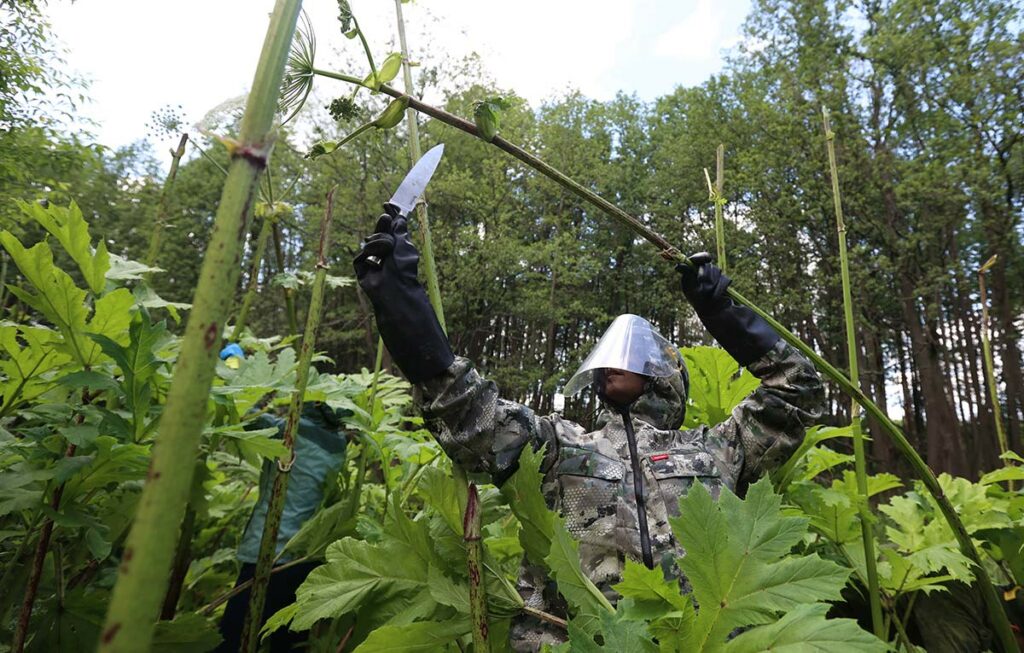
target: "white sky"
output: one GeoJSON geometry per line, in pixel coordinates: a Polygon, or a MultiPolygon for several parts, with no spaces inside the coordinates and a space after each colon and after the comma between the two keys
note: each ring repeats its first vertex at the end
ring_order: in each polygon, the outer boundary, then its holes
{"type": "MultiPolygon", "coordinates": [[[[620,90],[652,100],[679,85],[694,85],[722,68],[721,49],[737,44],[740,25],[749,8],[749,0],[522,0],[512,3],[491,3],[481,0],[417,0],[404,6],[413,60],[439,50],[458,57],[476,51],[499,86],[514,90],[534,104],[576,87],[591,98],[608,99],[620,90]],[[430,43],[423,42],[423,29],[430,33],[430,43]]],[[[167,105],[181,105],[190,124],[224,100],[243,94],[251,83],[273,0],[178,0],[172,3],[137,0],[51,0],[48,11],[55,34],[67,49],[66,59],[71,69],[91,81],[90,102],[80,113],[96,122],[97,141],[109,146],[121,146],[146,136],[145,124],[153,111],[167,105]]],[[[338,30],[336,0],[308,0],[303,4],[317,29],[319,66],[337,59],[337,51],[359,55],[359,41],[343,39],[338,30]]],[[[350,1],[379,62],[397,40],[393,0],[354,0],[350,1]]]]}

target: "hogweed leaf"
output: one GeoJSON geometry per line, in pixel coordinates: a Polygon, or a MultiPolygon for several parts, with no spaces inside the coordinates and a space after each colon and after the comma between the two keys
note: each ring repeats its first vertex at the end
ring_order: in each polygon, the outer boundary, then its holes
{"type": "MultiPolygon", "coordinates": [[[[298,532],[288,541],[281,554],[296,557],[311,555],[320,555],[330,543],[354,534],[356,522],[353,513],[353,503],[348,501],[340,501],[315,513],[313,517],[303,523],[298,532]]],[[[279,453],[267,458],[278,457],[283,454],[279,453]]]]}
{"type": "Polygon", "coordinates": [[[474,120],[480,137],[489,143],[500,131],[501,118],[502,112],[515,106],[516,101],[499,96],[494,96],[478,102],[474,105],[474,120]]]}
{"type": "MultiPolygon", "coordinates": [[[[132,320],[131,309],[135,304],[134,295],[126,288],[118,288],[96,300],[92,317],[84,328],[88,336],[100,335],[122,344],[126,344],[129,340],[129,326],[132,320]]],[[[86,366],[92,365],[99,361],[102,350],[99,343],[93,342],[82,347],[86,366]]]]}
{"type": "Polygon", "coordinates": [[[356,35],[349,36],[349,32],[352,31],[353,14],[348,0],[338,0],[338,19],[341,31],[350,39],[356,35]]]}
{"type": "Polygon", "coordinates": [[[740,371],[738,364],[729,354],[720,348],[708,347],[693,347],[680,349],[690,372],[690,387],[687,412],[684,427],[691,428],[701,425],[714,426],[728,418],[734,408],[755,389],[759,386],[760,381],[746,370],[740,371]]]}
{"type": "Polygon", "coordinates": [[[18,205],[22,212],[32,218],[53,235],[80,269],[91,291],[95,294],[101,293],[105,284],[105,276],[110,265],[110,258],[103,240],[99,238],[95,252],[92,247],[88,226],[77,204],[73,200],[67,208],[51,204],[44,208],[39,203],[18,201],[18,205]]]}
{"type": "Polygon", "coordinates": [[[128,408],[134,416],[133,424],[135,441],[143,434],[152,391],[152,378],[163,363],[157,354],[168,338],[166,322],[152,323],[147,312],[141,309],[134,317],[129,328],[129,341],[127,345],[122,345],[103,333],[92,333],[88,334],[119,367],[123,376],[123,394],[128,408]]]}
{"type": "Polygon", "coordinates": [[[393,52],[388,55],[382,63],[378,70],[377,75],[378,89],[380,84],[385,84],[391,81],[397,76],[401,69],[403,58],[401,52],[393,52]]]}
{"type": "Polygon", "coordinates": [[[436,651],[446,650],[447,645],[471,631],[471,624],[468,617],[459,616],[447,621],[433,621],[419,622],[406,625],[396,625],[384,626],[373,630],[365,640],[355,649],[354,653],[418,653],[432,653],[436,651]]]}
{"type": "Polygon", "coordinates": [[[792,480],[811,480],[818,474],[809,468],[810,461],[805,459],[811,455],[812,450],[817,449],[823,441],[835,438],[852,438],[852,427],[848,425],[843,427],[829,427],[817,425],[807,430],[803,440],[798,448],[786,463],[772,473],[772,478],[776,480],[776,491],[784,492],[792,480]]]}
{"type": "Polygon", "coordinates": [[[295,594],[299,609],[292,622],[291,630],[306,630],[321,618],[334,618],[373,605],[387,607],[393,615],[406,610],[408,619],[414,619],[416,614],[423,614],[436,604],[430,596],[428,581],[428,569],[408,546],[392,539],[385,539],[377,544],[346,538],[330,545],[326,552],[327,562],[311,572],[295,594]]]}
{"type": "Polygon", "coordinates": [[[38,311],[61,332],[64,342],[59,346],[83,366],[87,364],[80,340],[85,327],[88,310],[86,302],[87,292],[77,287],[69,275],[54,265],[52,252],[47,243],[41,242],[26,250],[15,236],[4,230],[0,235],[0,242],[7,251],[23,276],[35,289],[36,293],[14,286],[8,286],[12,293],[24,303],[38,311]]]}
{"type": "Polygon", "coordinates": [[[548,509],[541,490],[544,475],[539,471],[544,458],[544,449],[535,451],[529,447],[525,447],[520,457],[518,471],[505,483],[501,486],[501,493],[506,499],[522,526],[519,534],[520,542],[531,563],[541,565],[548,555],[554,532],[554,523],[555,515],[548,509]]]}
{"type": "Polygon", "coordinates": [[[295,602],[290,604],[273,614],[264,624],[260,632],[261,640],[270,634],[282,627],[289,625],[299,610],[299,603],[295,602]]]}
{"type": "Polygon", "coordinates": [[[627,558],[621,582],[612,587],[625,598],[632,599],[632,607],[635,614],[661,615],[666,611],[692,609],[692,603],[689,598],[681,595],[678,583],[666,580],[660,568],[650,569],[627,558]]]}
{"type": "Polygon", "coordinates": [[[659,650],[657,645],[651,639],[651,635],[644,623],[624,618],[621,613],[603,611],[595,617],[596,623],[592,627],[580,623],[579,617],[569,621],[567,628],[570,641],[567,649],[555,648],[556,651],[567,650],[573,653],[618,653],[622,651],[641,653],[653,653],[659,650]]]}
{"type": "Polygon", "coordinates": [[[604,613],[614,613],[614,608],[608,600],[586,575],[582,571],[578,550],[579,544],[569,533],[561,519],[556,517],[550,549],[545,562],[557,584],[559,592],[567,601],[575,613],[574,621],[582,629],[589,632],[596,628],[604,613]]]}
{"type": "Polygon", "coordinates": [[[829,607],[824,604],[798,605],[775,623],[757,627],[742,633],[725,644],[725,653],[831,653],[838,651],[857,653],[879,653],[890,650],[886,644],[861,628],[851,619],[825,619],[829,607]]]}
{"type": "Polygon", "coordinates": [[[790,557],[790,549],[806,535],[807,519],[781,515],[781,497],[773,492],[767,478],[750,486],[746,499],[742,500],[725,489],[716,503],[703,485],[697,484],[680,501],[681,516],[670,519],[671,526],[687,555],[679,560],[680,568],[690,580],[700,609],[687,648],[695,650],[721,643],[734,628],[772,622],[778,614],[802,604],[838,598],[850,571],[815,555],[790,557]]]}
{"type": "Polygon", "coordinates": [[[143,279],[145,275],[153,273],[164,272],[162,268],[152,266],[111,253],[110,256],[110,265],[106,273],[106,279],[114,281],[137,280],[143,279]]]}
{"type": "Polygon", "coordinates": [[[409,97],[403,97],[391,101],[381,114],[378,115],[372,123],[375,128],[382,129],[390,129],[396,126],[400,123],[404,116],[409,104],[409,97]]]}

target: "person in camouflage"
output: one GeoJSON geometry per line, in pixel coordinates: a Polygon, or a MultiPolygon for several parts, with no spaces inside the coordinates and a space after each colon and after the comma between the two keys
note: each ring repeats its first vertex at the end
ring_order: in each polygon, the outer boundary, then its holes
{"type": "MultiPolygon", "coordinates": [[[[690,258],[692,265],[680,265],[683,292],[710,333],[741,364],[762,380],[760,386],[734,409],[728,420],[716,426],[681,431],[689,380],[680,356],[674,370],[654,376],[616,368],[594,370],[593,385],[606,406],[592,432],[555,414],[542,418],[526,406],[500,398],[496,384],[483,378],[469,360],[454,355],[417,279],[418,254],[408,238],[405,220],[384,215],[354,261],[358,281],[373,304],[381,334],[396,364],[422,392],[423,415],[449,457],[471,471],[487,471],[498,485],[514,473],[522,448],[545,446],[544,491],[549,506],[563,515],[568,529],[578,541],[583,571],[613,603],[619,597],[610,587],[620,581],[626,558],[661,567],[668,578],[681,576],[673,560],[683,554],[668,525],[668,518],[678,514],[678,500],[697,481],[717,495],[723,486],[741,494],[748,484],[787,459],[799,444],[807,428],[820,416],[824,388],[811,363],[750,310],[734,304],[725,293],[730,281],[705,253],[690,258]]],[[[561,617],[566,607],[542,569],[524,563],[517,588],[529,606],[561,617]]],[[[524,614],[514,621],[511,636],[514,651],[537,651],[543,643],[564,642],[565,632],[524,614]]]]}

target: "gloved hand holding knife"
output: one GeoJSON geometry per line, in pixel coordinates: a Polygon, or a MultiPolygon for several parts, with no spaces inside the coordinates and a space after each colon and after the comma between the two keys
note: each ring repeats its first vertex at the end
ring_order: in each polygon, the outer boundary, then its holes
{"type": "Polygon", "coordinates": [[[385,213],[379,217],[374,233],[366,239],[364,246],[353,262],[358,282],[372,303],[376,314],[378,331],[394,361],[412,383],[418,383],[439,375],[452,364],[455,358],[425,291],[417,277],[419,254],[409,238],[406,215],[412,210],[437,166],[443,153],[442,144],[431,149],[415,164],[389,202],[384,205],[385,213]]]}

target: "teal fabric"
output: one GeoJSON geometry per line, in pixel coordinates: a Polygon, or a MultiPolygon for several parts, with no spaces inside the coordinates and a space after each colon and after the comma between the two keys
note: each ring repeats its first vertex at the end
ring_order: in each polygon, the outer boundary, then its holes
{"type": "MultiPolygon", "coordinates": [[[[340,422],[341,411],[336,412],[323,404],[305,404],[300,420],[296,440],[296,460],[291,470],[275,553],[280,554],[286,544],[318,509],[323,499],[325,481],[339,470],[344,461],[347,441],[340,422]]],[[[277,462],[266,461],[261,472],[259,487],[259,498],[243,534],[237,556],[244,563],[256,563],[269,505],[269,498],[273,481],[273,467],[277,462]]],[[[278,435],[282,437],[285,420],[274,416],[264,415],[254,421],[253,428],[278,428],[278,435]]],[[[284,556],[278,562],[287,562],[290,556],[284,556]]]]}

